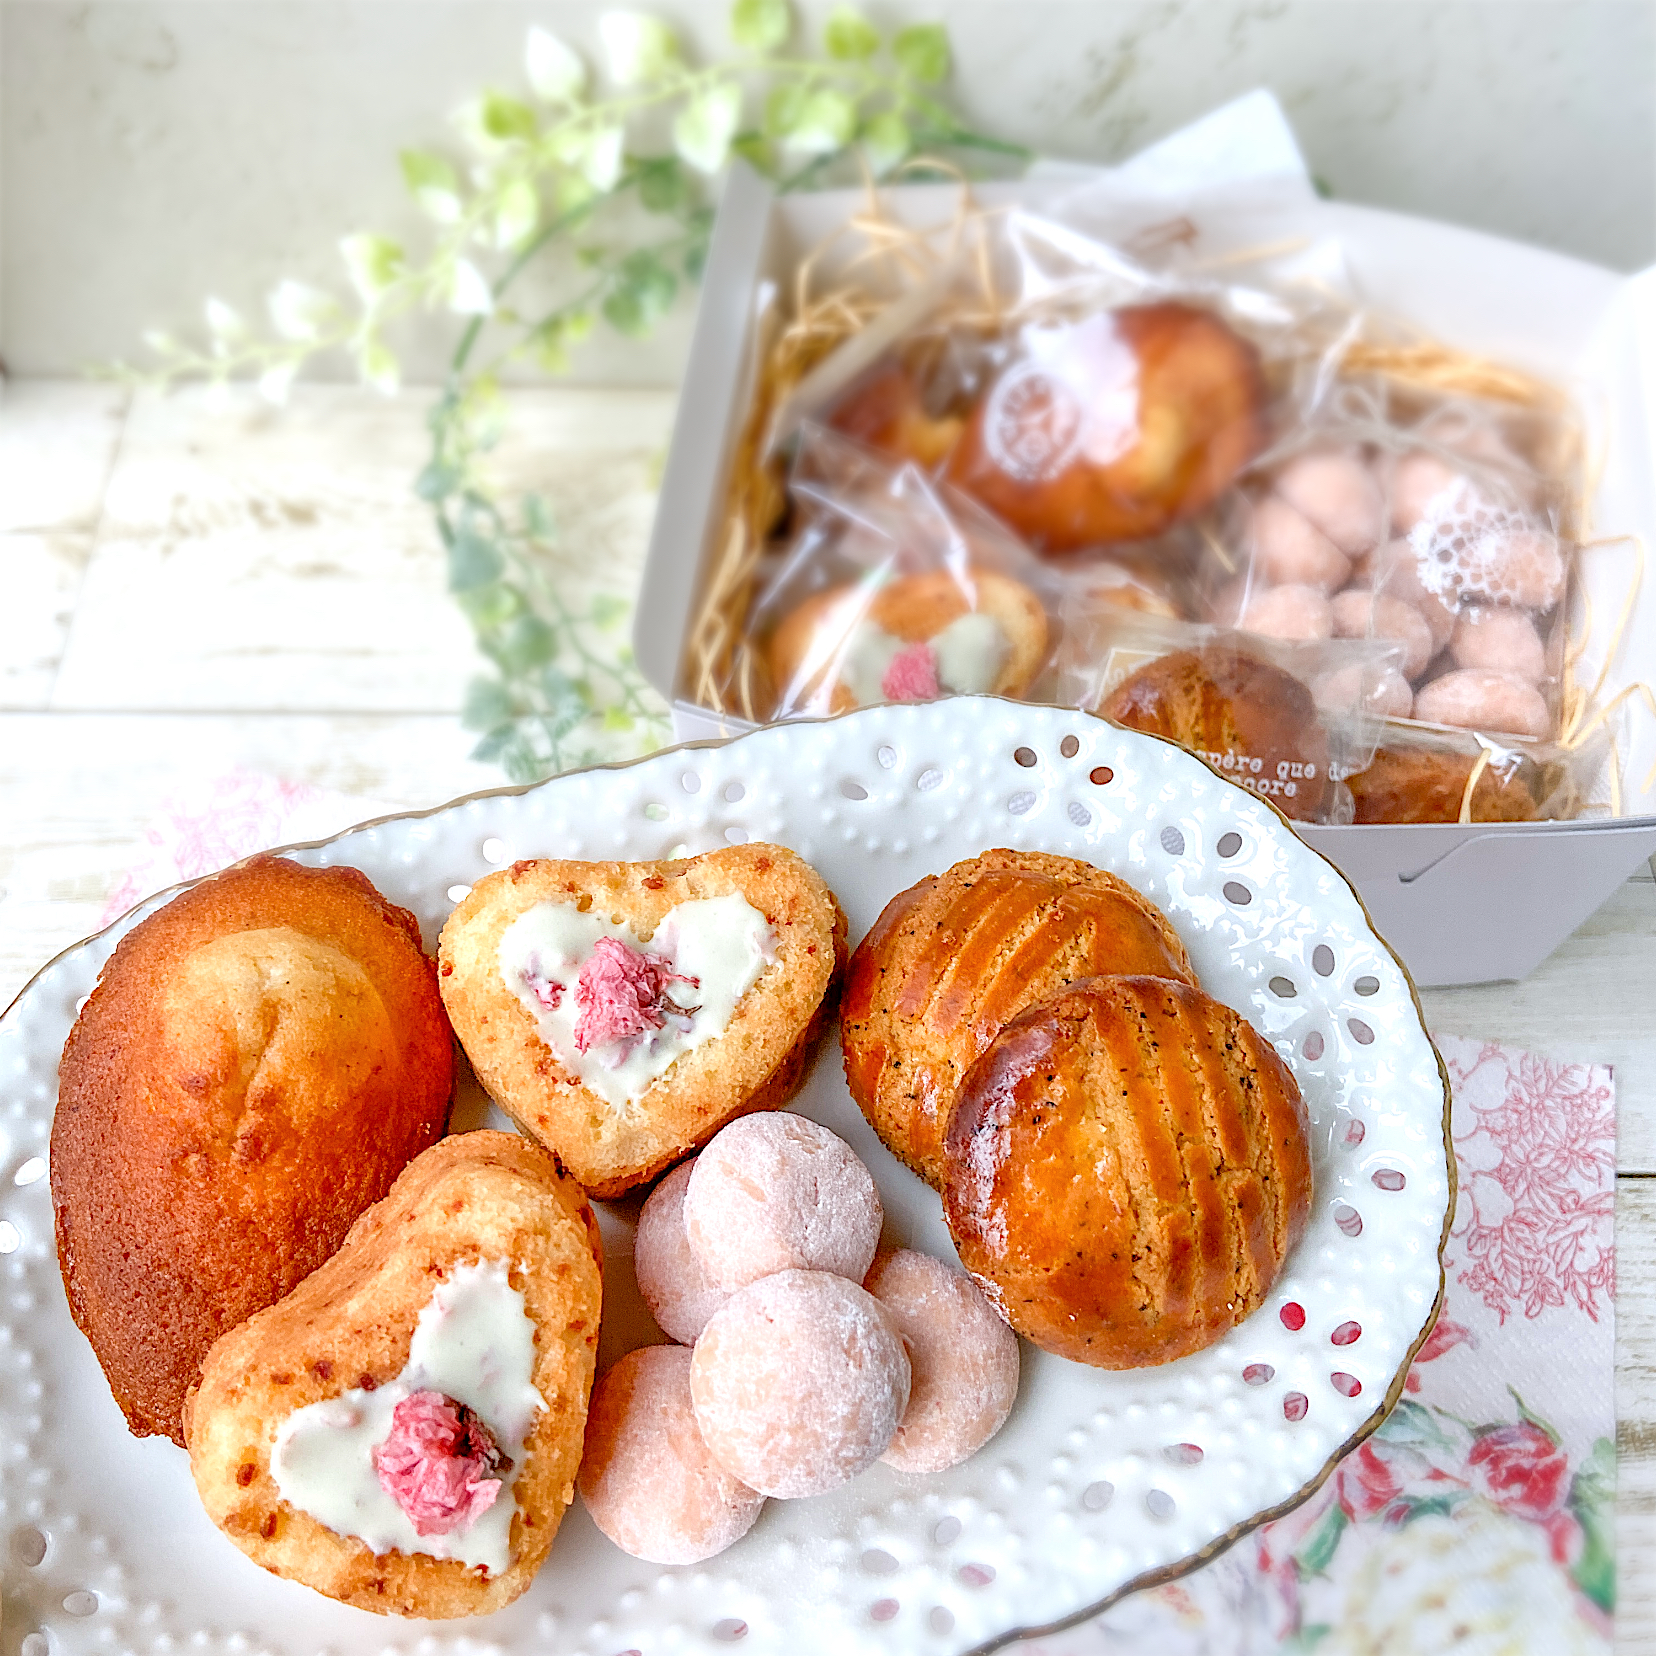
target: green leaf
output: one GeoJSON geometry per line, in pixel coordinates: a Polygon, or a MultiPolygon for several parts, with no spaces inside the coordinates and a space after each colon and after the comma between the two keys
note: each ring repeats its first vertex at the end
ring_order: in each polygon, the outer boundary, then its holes
{"type": "Polygon", "coordinates": [[[400,384],[400,365],[393,351],[380,340],[371,338],[361,345],[357,354],[359,372],[363,380],[372,387],[388,395],[396,391],[400,384]]]}
{"type": "Polygon", "coordinates": [[[363,233],[343,238],[339,245],[352,284],[365,304],[371,304],[403,275],[406,269],[405,252],[399,244],[381,235],[363,233]]]}
{"type": "Polygon", "coordinates": [[[1550,1423],[1530,1410],[1523,1398],[1509,1382],[1507,1388],[1517,1407],[1520,1418],[1544,1433],[1555,1447],[1562,1447],[1559,1435],[1550,1423]]]}
{"type": "Polygon", "coordinates": [[[614,189],[621,176],[624,159],[624,128],[618,123],[593,133],[587,144],[580,163],[581,173],[591,188],[602,195],[614,189]]]}
{"type": "Polygon", "coordinates": [[[643,249],[627,255],[620,265],[615,284],[603,302],[603,313],[607,321],[619,332],[632,337],[646,336],[666,313],[677,294],[678,279],[653,250],[643,249]]]}
{"type": "Polygon", "coordinates": [[[499,142],[524,141],[534,138],[537,130],[536,116],[529,105],[504,93],[489,90],[483,94],[480,107],[480,121],[483,132],[489,137],[499,142]]]}
{"type": "Polygon", "coordinates": [[[784,136],[787,147],[802,154],[813,155],[832,154],[850,142],[856,130],[857,108],[855,100],[842,93],[822,88],[804,96],[784,136]]]}
{"type": "Polygon", "coordinates": [[[1289,1636],[1281,1647],[1282,1656],[1300,1656],[1315,1651],[1321,1643],[1333,1630],[1333,1623],[1318,1623],[1306,1626],[1289,1636]]]}
{"type": "Polygon", "coordinates": [[[742,159],[764,176],[775,176],[775,163],[771,145],[767,138],[757,131],[749,131],[735,135],[731,144],[731,153],[742,159]]]}
{"type": "Polygon", "coordinates": [[[824,33],[824,45],[829,56],[840,61],[863,61],[874,55],[880,44],[880,34],[861,13],[850,7],[841,5],[830,14],[824,33]]]}
{"type": "Polygon", "coordinates": [[[525,608],[524,599],[515,587],[502,582],[459,591],[456,599],[472,622],[474,629],[481,635],[501,627],[525,608]]]}
{"type": "Polygon", "coordinates": [[[454,536],[449,546],[448,577],[450,591],[458,593],[484,586],[498,579],[504,568],[504,559],[498,547],[490,540],[469,528],[462,528],[454,536]]]}
{"type": "Polygon", "coordinates": [[[550,509],[542,496],[537,493],[530,493],[523,498],[522,512],[526,533],[537,541],[549,542],[555,539],[556,528],[550,509]]]}
{"type": "Polygon", "coordinates": [[[493,311],[494,301],[489,283],[475,265],[464,259],[457,259],[452,270],[449,298],[449,308],[458,314],[484,316],[493,311]]]}
{"type": "Polygon", "coordinates": [[[951,63],[950,47],[946,30],[941,23],[910,25],[897,33],[892,42],[893,55],[904,72],[922,84],[938,84],[949,75],[951,63]]]}
{"type": "Polygon", "coordinates": [[[1430,1445],[1439,1449],[1452,1447],[1452,1441],[1437,1423],[1429,1410],[1417,1402],[1404,1398],[1399,1401],[1391,1415],[1383,1422],[1376,1435],[1386,1441],[1414,1445],[1430,1445]]]}
{"type": "Polygon", "coordinates": [[[633,728],[635,722],[631,714],[620,706],[611,706],[604,710],[601,727],[607,731],[627,731],[633,728]]]}
{"type": "Polygon", "coordinates": [[[209,330],[216,342],[228,343],[245,337],[247,330],[245,322],[238,312],[226,302],[215,297],[209,297],[204,304],[205,319],[209,330]]]}
{"type": "Polygon", "coordinates": [[[569,105],[578,101],[586,88],[587,74],[585,65],[579,56],[559,38],[536,24],[528,30],[525,52],[525,69],[530,86],[539,98],[552,105],[569,105]]]}
{"type": "Polygon", "coordinates": [[[654,213],[670,213],[679,208],[689,197],[689,187],[679,160],[673,155],[645,159],[637,164],[636,171],[640,201],[645,208],[654,213]]]}
{"type": "Polygon", "coordinates": [[[622,89],[645,84],[661,79],[681,63],[677,40],[667,25],[647,14],[618,10],[604,12],[599,18],[599,31],[611,77],[622,89]]]}
{"type": "Polygon", "coordinates": [[[673,130],[674,146],[679,156],[702,172],[712,174],[724,165],[731,141],[740,123],[742,107],[741,87],[731,82],[712,88],[686,105],[675,120],[673,130]]]}
{"type": "Polygon", "coordinates": [[[404,150],[398,156],[406,186],[417,203],[436,223],[455,223],[461,211],[457,179],[453,169],[444,158],[424,152],[404,150]]]}
{"type": "Polygon", "coordinates": [[[1613,1441],[1605,1436],[1596,1441],[1591,1456],[1576,1470],[1567,1503],[1584,1530],[1585,1547],[1571,1574],[1583,1593],[1608,1614],[1614,1612],[1616,1593],[1615,1518],[1616,1475],[1616,1453],[1613,1441]]]}
{"type": "Polygon", "coordinates": [[[1349,1520],[1337,1500],[1294,1556],[1300,1577],[1321,1574],[1333,1558],[1349,1520]]]}
{"type": "Polygon", "coordinates": [[[470,757],[481,762],[497,760],[510,745],[521,741],[515,725],[507,723],[490,730],[472,749],[470,757]]]}
{"type": "Polygon", "coordinates": [[[802,118],[808,95],[802,87],[790,81],[774,88],[766,99],[763,115],[763,131],[766,137],[784,140],[790,137],[802,118]]]}
{"type": "Polygon", "coordinates": [[[861,141],[871,169],[877,178],[882,176],[906,159],[913,147],[912,135],[906,122],[893,111],[886,111],[872,117],[864,126],[861,141]]]}
{"type": "Polygon", "coordinates": [[[540,203],[537,191],[531,179],[521,178],[508,183],[501,191],[494,217],[494,238],[496,246],[502,249],[514,249],[526,242],[538,228],[540,220],[540,203]]]}
{"type": "Polygon", "coordinates": [[[495,650],[499,658],[515,672],[524,672],[551,659],[557,647],[556,634],[550,626],[538,616],[526,611],[514,618],[502,631],[495,643],[495,650]]]}
{"type": "Polygon", "coordinates": [[[501,764],[509,780],[515,784],[528,784],[544,779],[553,772],[545,760],[537,754],[521,735],[515,741],[507,746],[501,756],[501,764]]]}
{"type": "Polygon", "coordinates": [[[760,53],[769,53],[784,44],[791,30],[792,20],[787,0],[734,0],[730,15],[729,27],[732,40],[742,50],[760,53]]]}
{"type": "Polygon", "coordinates": [[[432,505],[449,498],[459,486],[463,475],[455,465],[434,459],[421,472],[415,481],[415,492],[419,498],[432,505]]]}
{"type": "Polygon", "coordinates": [[[591,610],[591,622],[601,629],[609,629],[623,621],[630,612],[632,606],[627,600],[611,594],[601,594],[594,599],[591,610]]]}
{"type": "Polygon", "coordinates": [[[512,719],[514,712],[511,696],[503,683],[497,679],[478,677],[471,680],[466,689],[461,715],[462,725],[469,730],[490,731],[512,719]]]}
{"type": "MultiPolygon", "coordinates": [[[[1394,1503],[1398,1516],[1395,1521],[1403,1526],[1424,1517],[1449,1515],[1467,1498],[1463,1491],[1456,1493],[1423,1498],[1405,1497],[1394,1503]]],[[[1388,1508],[1388,1514],[1394,1509],[1388,1508]]]]}

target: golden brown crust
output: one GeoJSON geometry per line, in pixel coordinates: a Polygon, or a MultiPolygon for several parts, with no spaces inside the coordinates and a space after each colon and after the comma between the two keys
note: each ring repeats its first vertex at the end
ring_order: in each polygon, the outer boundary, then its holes
{"type": "Polygon", "coordinates": [[[1137,437],[1124,453],[1102,465],[1080,452],[1053,475],[1017,479],[994,460],[986,421],[1003,416],[993,394],[979,402],[949,463],[948,477],[1037,546],[1053,554],[1156,535],[1211,504],[1264,443],[1264,389],[1257,352],[1215,315],[1174,301],[1117,309],[1112,314],[1117,331],[1137,359],[1137,437]]]}
{"type": "Polygon", "coordinates": [[[1105,717],[1134,730],[1170,739],[1207,759],[1232,779],[1268,798],[1287,816],[1308,821],[1324,814],[1330,786],[1328,741],[1310,689],[1292,674],[1235,646],[1209,646],[1201,651],[1175,651],[1141,667],[1116,687],[1098,710],[1105,717]]]}
{"type": "MultiPolygon", "coordinates": [[[[766,650],[766,664],[772,681],[793,706],[804,706],[821,699],[826,676],[854,628],[865,618],[906,644],[928,642],[973,608],[997,621],[1011,644],[1008,655],[988,693],[1017,697],[1026,693],[1047,656],[1048,630],[1045,612],[1037,596],[1020,582],[984,568],[971,570],[975,603],[952,570],[936,570],[892,580],[868,597],[859,586],[838,586],[807,599],[782,619],[766,650]]],[[[836,679],[827,700],[827,710],[837,714],[857,705],[849,687],[836,679]]]]}
{"type": "Polygon", "coordinates": [[[755,842],[671,863],[526,860],[481,880],[446,923],[439,946],[440,985],[456,1031],[486,1091],[524,1130],[556,1153],[593,1196],[608,1200],[658,1175],[740,1114],[779,1107],[795,1090],[828,1015],[829,996],[846,959],[846,922],[837,902],[815,870],[786,848],[755,842]],[[503,982],[499,966],[500,937],[517,917],[541,901],[587,902],[648,936],[676,904],[737,892],[765,915],[777,939],[777,957],[738,1004],[724,1035],[688,1051],[633,1106],[614,1107],[565,1072],[520,1001],[503,982]]]}
{"type": "Polygon", "coordinates": [[[212,1348],[184,1413],[193,1476],[208,1514],[236,1545],[264,1568],[363,1610],[429,1618],[485,1613],[509,1604],[527,1587],[545,1557],[574,1490],[593,1375],[602,1299],[601,1243],[589,1204],[551,1155],[514,1134],[480,1131],[449,1137],[410,1163],[386,1199],[361,1216],[337,1254],[282,1300],[223,1336],[212,1348]],[[546,1405],[535,1417],[515,1485],[509,1568],[499,1576],[423,1555],[373,1554],[362,1540],[339,1535],[283,1499],[269,1468],[275,1432],[293,1411],[353,1389],[369,1389],[396,1379],[408,1362],[413,1331],[439,1283],[457,1266],[504,1262],[536,1328],[535,1385],[546,1405]]]}
{"type": "Polygon", "coordinates": [[[1307,1116],[1294,1078],[1268,1043],[1242,1018],[1195,987],[1161,978],[1096,978],[1027,1011],[1005,1028],[966,1077],[950,1124],[945,1153],[945,1212],[962,1261],[1018,1331],[1055,1354],[1109,1369],[1159,1364],[1206,1347],[1260,1305],[1306,1223],[1311,1190],[1307,1116]]]}
{"type": "Polygon", "coordinates": [[[887,1147],[931,1185],[942,1184],[942,1141],[959,1081],[1002,1026],[1033,1002],[1058,993],[1075,980],[1113,972],[1161,974],[1195,981],[1183,944],[1160,911],[1125,882],[1088,864],[1060,856],[1000,849],[964,861],[893,898],[851,958],[841,1016],[841,1035],[847,1087],[887,1147]]]}
{"type": "Polygon", "coordinates": [[[903,364],[888,362],[876,367],[837,404],[830,421],[832,427],[870,448],[901,460],[911,461],[929,469],[945,459],[958,440],[964,423],[958,415],[933,416],[927,412],[913,371],[903,364]]]}
{"type": "MultiPolygon", "coordinates": [[[[1355,823],[1458,823],[1475,757],[1461,754],[1381,748],[1365,770],[1351,777],[1348,783],[1355,803],[1355,823]]],[[[1473,788],[1470,821],[1537,821],[1539,813],[1534,796],[1519,775],[1504,775],[1491,765],[1483,770],[1473,788]]]]}
{"type": "Polygon", "coordinates": [[[106,965],[64,1048],[50,1162],[60,1264],[72,1314],[91,1342],[132,1432],[182,1438],[180,1407],[210,1345],[224,1331],[281,1297],[333,1253],[358,1215],[383,1196],[406,1164],[444,1132],[453,1088],[453,1041],[414,916],[387,903],[355,869],[313,869],[262,856],[193,887],[132,929],[106,965]]]}

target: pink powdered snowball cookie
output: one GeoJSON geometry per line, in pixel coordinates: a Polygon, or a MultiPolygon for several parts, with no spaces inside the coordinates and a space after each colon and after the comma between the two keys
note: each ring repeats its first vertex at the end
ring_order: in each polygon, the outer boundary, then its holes
{"type": "Polygon", "coordinates": [[[1295,584],[1315,587],[1328,595],[1346,583],[1350,574],[1350,559],[1338,546],[1286,501],[1274,495],[1259,501],[1252,511],[1250,526],[1254,578],[1268,585],[1295,584]]]}
{"type": "Polygon", "coordinates": [[[683,1224],[690,1244],[710,1282],[727,1292],[788,1269],[830,1272],[860,1283],[875,1255],[883,1219],[882,1205],[872,1176],[844,1140],[815,1122],[791,1112],[767,1112],[741,1118],[721,1130],[696,1159],[683,1199],[683,1224]]]}
{"type": "Polygon", "coordinates": [[[653,1346],[629,1352],[599,1380],[591,1396],[578,1488],[595,1525],[625,1553],[651,1562],[673,1565],[694,1564],[722,1552],[753,1527],[764,1498],[721,1466],[709,1452],[696,1421],[691,1393],[692,1352],[680,1346],[653,1346]]]}
{"type": "Polygon", "coordinates": [[[1539,612],[1551,610],[1562,597],[1566,565],[1556,538],[1549,531],[1530,526],[1488,533],[1479,539],[1461,564],[1459,590],[1465,595],[1539,612]]]}
{"type": "Polygon", "coordinates": [[[1355,454],[1334,452],[1305,454],[1290,462],[1275,479],[1275,492],[1346,555],[1356,557],[1374,548],[1385,529],[1385,504],[1380,484],[1369,467],[1355,454]]]}
{"type": "Polygon", "coordinates": [[[1418,720],[1470,729],[1541,738],[1549,733],[1551,722],[1546,702],[1535,686],[1504,673],[1474,668],[1451,671],[1416,692],[1414,714],[1418,720]]]}
{"type": "Polygon", "coordinates": [[[690,1381],[696,1419],[714,1459],[746,1484],[770,1496],[796,1498],[822,1493],[848,1482],[886,1451],[905,1412],[911,1387],[910,1363],[901,1337],[884,1307],[856,1283],[826,1272],[789,1269],[756,1281],[732,1296],[712,1317],[692,1353],[690,1381]]]}
{"type": "Polygon", "coordinates": [[[1337,595],[1332,604],[1335,635],[1342,638],[1374,638],[1401,643],[1405,653],[1400,669],[1404,677],[1412,681],[1423,672],[1435,653],[1431,629],[1423,617],[1410,605],[1396,598],[1358,588],[1337,595]]]}
{"type": "Polygon", "coordinates": [[[906,1344],[912,1373],[909,1403],[894,1437],[880,1459],[904,1472],[931,1473],[956,1465],[972,1455],[995,1435],[1007,1418],[1017,1394],[1020,1365],[1018,1340],[966,1274],[931,1256],[903,1248],[877,1258],[864,1285],[891,1316],[906,1344]]]}
{"type": "Polygon", "coordinates": [[[1407,680],[1394,668],[1352,663],[1321,675],[1312,685],[1314,700],[1324,713],[1335,716],[1361,713],[1384,718],[1409,718],[1413,708],[1413,693],[1407,680]]]}
{"type": "Polygon", "coordinates": [[[1430,508],[1443,506],[1450,492],[1466,484],[1465,475],[1446,464],[1435,456],[1424,452],[1414,452],[1400,459],[1393,470],[1391,484],[1391,518],[1394,532],[1405,536],[1427,515],[1430,508]]]}
{"type": "Polygon", "coordinates": [[[1300,583],[1263,588],[1251,594],[1237,616],[1236,623],[1242,629],[1259,635],[1288,640],[1321,640],[1333,636],[1333,617],[1329,600],[1320,588],[1300,583]]]}
{"type": "Polygon", "coordinates": [[[709,1280],[688,1241],[683,1222],[684,1195],[694,1166],[694,1158],[673,1169],[656,1186],[642,1207],[634,1241],[634,1270],[640,1292],[660,1328],[674,1341],[687,1345],[695,1343],[710,1316],[729,1295],[709,1280]]]}
{"type": "Polygon", "coordinates": [[[1542,639],[1528,613],[1500,607],[1469,607],[1460,617],[1450,643],[1450,654],[1456,666],[1463,668],[1481,668],[1504,673],[1538,686],[1547,676],[1546,655],[1542,639]]]}
{"type": "Polygon", "coordinates": [[[1386,543],[1357,563],[1356,583],[1408,604],[1418,612],[1431,630],[1434,654],[1447,645],[1455,627],[1456,611],[1434,592],[1428,590],[1421,577],[1416,553],[1408,540],[1399,538],[1386,543]]]}

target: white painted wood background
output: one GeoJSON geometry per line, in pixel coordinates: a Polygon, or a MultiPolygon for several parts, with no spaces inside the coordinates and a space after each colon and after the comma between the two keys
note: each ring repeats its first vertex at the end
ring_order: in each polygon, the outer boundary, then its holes
{"type": "MultiPolygon", "coordinates": [[[[0,1008],[52,954],[97,928],[108,900],[147,851],[145,834],[165,800],[196,782],[239,768],[304,782],[388,809],[427,807],[502,779],[467,757],[474,740],[456,713],[475,660],[468,630],[445,592],[442,553],[409,483],[425,457],[425,392],[387,401],[349,388],[301,387],[286,412],[241,397],[216,410],[197,392],[161,399],[78,382],[14,381],[0,404],[0,1008]]],[[[1619,1650],[1656,1656],[1656,996],[1656,886],[1647,873],[1628,883],[1525,984],[1424,992],[1431,1027],[1615,1065],[1620,1110],[1618,1216],[1619,1650]]],[[[660,391],[559,390],[512,394],[512,434],[498,462],[515,486],[541,489],[563,528],[563,581],[630,594],[638,579],[674,398],[660,391]]]]}

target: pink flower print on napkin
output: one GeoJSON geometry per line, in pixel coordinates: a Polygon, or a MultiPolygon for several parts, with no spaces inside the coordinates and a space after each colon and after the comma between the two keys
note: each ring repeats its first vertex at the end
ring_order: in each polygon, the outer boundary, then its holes
{"type": "Polygon", "coordinates": [[[1596,1321],[1601,1303],[1614,1295],[1614,1257],[1608,1238],[1614,1210],[1614,1089],[1607,1073],[1485,1043],[1469,1061],[1456,1052],[1445,1055],[1456,1095],[1455,1141],[1462,1173],[1462,1192],[1452,1236],[1457,1245],[1447,1263],[1461,1285],[1475,1293],[1503,1320],[1516,1307],[1533,1319],[1546,1307],[1572,1303],[1596,1321]]]}

